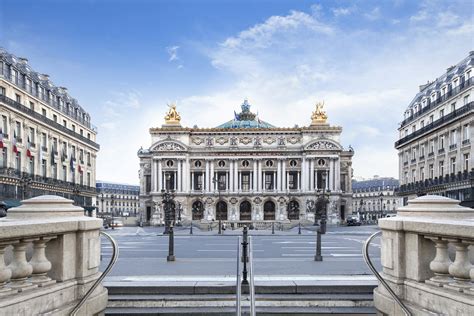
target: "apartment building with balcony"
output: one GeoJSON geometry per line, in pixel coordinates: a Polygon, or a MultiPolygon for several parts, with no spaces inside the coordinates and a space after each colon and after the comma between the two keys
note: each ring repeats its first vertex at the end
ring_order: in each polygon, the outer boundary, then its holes
{"type": "Polygon", "coordinates": [[[395,142],[395,147],[398,151],[399,158],[400,196],[404,197],[404,202],[419,195],[436,194],[460,200],[463,205],[474,207],[474,194],[473,147],[472,143],[473,137],[474,71],[474,50],[468,56],[454,66],[449,67],[445,73],[433,81],[421,86],[418,92],[404,114],[404,118],[399,127],[399,140],[395,142]]]}
{"type": "Polygon", "coordinates": [[[48,75],[38,73],[32,69],[26,58],[20,58],[0,48],[0,200],[17,200],[47,194],[59,195],[74,200],[78,205],[91,206],[95,198],[96,166],[96,157],[100,147],[96,142],[97,129],[91,124],[91,117],[68,92],[66,88],[54,85],[48,75]]]}

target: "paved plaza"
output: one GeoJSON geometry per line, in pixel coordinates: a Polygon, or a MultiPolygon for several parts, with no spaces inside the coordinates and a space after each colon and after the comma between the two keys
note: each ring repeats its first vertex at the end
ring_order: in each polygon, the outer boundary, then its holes
{"type": "MultiPolygon", "coordinates": [[[[166,262],[168,251],[168,236],[162,234],[163,227],[124,227],[113,230],[107,230],[118,242],[120,249],[120,256],[114,268],[108,276],[109,280],[126,277],[149,278],[156,278],[215,277],[224,278],[234,276],[236,271],[237,238],[243,234],[241,230],[230,231],[226,230],[223,235],[218,235],[216,231],[204,231],[194,228],[193,235],[189,235],[189,228],[176,228],[175,239],[176,262],[166,262]]],[[[361,226],[359,227],[329,227],[327,234],[322,237],[322,246],[323,262],[314,262],[316,240],[314,227],[302,228],[300,236],[297,227],[289,231],[276,231],[273,236],[269,230],[249,231],[254,241],[254,262],[255,276],[278,276],[359,275],[371,275],[362,257],[362,245],[369,235],[377,231],[377,226],[361,226]]],[[[110,259],[112,249],[107,240],[102,237],[102,271],[110,259]]],[[[380,268],[380,239],[375,239],[370,250],[371,257],[379,270],[380,268]]]]}

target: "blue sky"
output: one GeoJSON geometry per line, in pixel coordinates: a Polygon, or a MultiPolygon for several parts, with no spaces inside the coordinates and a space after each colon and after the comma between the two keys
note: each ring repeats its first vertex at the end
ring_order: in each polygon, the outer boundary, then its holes
{"type": "Polygon", "coordinates": [[[162,125],[167,102],[176,101],[185,126],[213,127],[229,120],[244,98],[248,99],[262,119],[278,126],[308,125],[315,103],[324,99],[331,124],[343,126],[342,146],[352,145],[356,152],[353,165],[356,177],[370,177],[375,174],[398,177],[397,154],[393,146],[404,110],[416,93],[419,85],[440,76],[449,66],[458,62],[474,49],[473,6],[470,1],[411,1],[405,0],[383,1],[146,1],[42,1],[2,0],[0,4],[0,45],[18,56],[27,57],[35,70],[49,74],[56,85],[68,87],[69,91],[92,116],[93,122],[99,129],[98,141],[102,147],[98,159],[98,179],[131,183],[138,183],[138,169],[137,148],[150,146],[148,128],[162,125]]]}

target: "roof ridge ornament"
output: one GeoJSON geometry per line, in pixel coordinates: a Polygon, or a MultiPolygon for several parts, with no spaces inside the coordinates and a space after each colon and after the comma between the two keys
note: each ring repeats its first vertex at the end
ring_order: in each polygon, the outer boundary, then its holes
{"type": "Polygon", "coordinates": [[[312,121],[311,125],[327,124],[326,123],[326,121],[328,117],[326,113],[323,109],[324,105],[324,101],[322,102],[320,102],[316,103],[316,108],[311,117],[312,121]]]}
{"type": "Polygon", "coordinates": [[[177,110],[176,109],[176,103],[170,103],[172,104],[168,104],[169,109],[164,118],[165,120],[165,125],[171,125],[178,126],[182,125],[180,123],[181,117],[177,110]]]}

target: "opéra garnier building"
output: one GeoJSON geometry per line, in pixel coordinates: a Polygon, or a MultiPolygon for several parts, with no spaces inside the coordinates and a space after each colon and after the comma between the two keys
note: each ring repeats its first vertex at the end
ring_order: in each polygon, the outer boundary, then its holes
{"type": "Polygon", "coordinates": [[[314,213],[306,205],[316,199],[316,192],[329,192],[328,223],[335,224],[342,222],[348,214],[352,214],[352,202],[351,181],[352,175],[351,160],[354,153],[351,147],[346,151],[340,144],[341,127],[329,125],[322,104],[318,104],[312,115],[312,123],[306,127],[280,128],[260,120],[250,109],[250,104],[245,100],[238,115],[235,111],[233,119],[214,128],[189,128],[181,126],[181,119],[175,105],[171,105],[161,128],[150,128],[151,146],[147,149],[141,149],[137,152],[140,159],[140,206],[143,217],[149,224],[152,216],[163,218],[161,203],[163,190],[175,190],[176,209],[182,209],[181,216],[184,220],[207,221],[217,220],[230,221],[287,221],[314,220],[314,213]]]}

